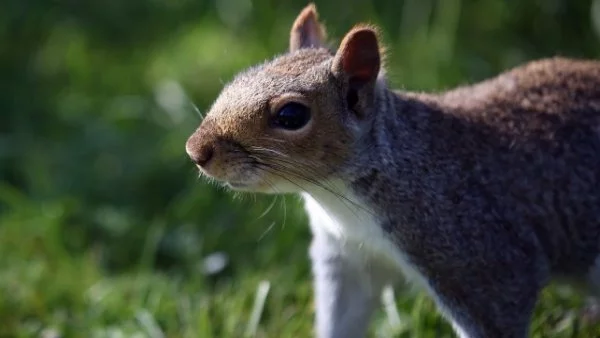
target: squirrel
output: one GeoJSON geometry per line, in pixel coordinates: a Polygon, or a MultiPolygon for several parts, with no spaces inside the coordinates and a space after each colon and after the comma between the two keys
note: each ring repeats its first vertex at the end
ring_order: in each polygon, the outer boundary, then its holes
{"type": "Polygon", "coordinates": [[[378,27],[360,23],[347,32],[336,51],[326,46],[326,30],[319,20],[315,4],[308,4],[297,17],[291,29],[288,52],[238,73],[222,90],[202,122],[185,143],[186,152],[202,174],[237,191],[272,193],[299,193],[303,198],[312,234],[309,255],[311,261],[315,298],[315,335],[321,338],[364,337],[383,287],[410,280],[427,292],[460,338],[528,337],[532,314],[541,291],[552,281],[565,281],[585,286],[590,295],[600,292],[600,61],[555,57],[528,62],[479,83],[433,93],[397,91],[388,88],[383,65],[384,55],[378,27]]]}

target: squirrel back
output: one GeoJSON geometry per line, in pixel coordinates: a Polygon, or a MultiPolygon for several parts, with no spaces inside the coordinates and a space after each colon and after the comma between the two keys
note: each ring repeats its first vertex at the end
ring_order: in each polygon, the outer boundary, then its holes
{"type": "MultiPolygon", "coordinates": [[[[555,274],[587,273],[593,267],[600,249],[600,169],[600,62],[557,58],[530,62],[484,82],[436,94],[396,93],[384,95],[382,100],[393,113],[381,115],[368,146],[391,151],[375,151],[359,165],[361,169],[354,172],[353,187],[366,196],[384,196],[371,200],[372,205],[383,206],[381,212],[396,212],[392,219],[405,219],[401,224],[420,224],[412,230],[420,233],[420,241],[411,240],[410,246],[436,248],[432,242],[442,226],[447,233],[447,240],[462,242],[476,231],[484,231],[492,244],[501,237],[494,229],[513,237],[530,237],[545,253],[555,274]],[[432,223],[424,223],[422,219],[431,219],[432,223]],[[433,219],[424,215],[437,215],[433,219]]],[[[389,224],[388,230],[393,233],[407,231],[405,225],[389,224]]],[[[484,245],[475,235],[473,245],[484,245]]]]}

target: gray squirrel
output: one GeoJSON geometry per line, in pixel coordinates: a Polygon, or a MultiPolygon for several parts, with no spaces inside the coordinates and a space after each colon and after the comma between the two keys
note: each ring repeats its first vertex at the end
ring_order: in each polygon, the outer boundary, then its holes
{"type": "Polygon", "coordinates": [[[530,62],[482,82],[439,93],[418,93],[390,90],[385,81],[382,50],[376,26],[358,24],[347,33],[336,52],[329,49],[313,3],[301,12],[292,26],[288,52],[238,74],[221,92],[197,130],[188,139],[185,149],[202,174],[238,191],[270,193],[299,193],[303,197],[313,236],[310,248],[316,303],[315,335],[320,338],[365,337],[373,309],[377,306],[382,287],[409,280],[420,286],[430,295],[460,338],[528,337],[531,316],[541,290],[551,281],[565,281],[585,286],[592,295],[600,290],[600,62],[556,57],[530,62]]]}

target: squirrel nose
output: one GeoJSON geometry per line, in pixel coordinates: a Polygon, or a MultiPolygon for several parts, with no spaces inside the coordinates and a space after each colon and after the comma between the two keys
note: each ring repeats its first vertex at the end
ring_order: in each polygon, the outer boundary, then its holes
{"type": "Polygon", "coordinates": [[[213,157],[214,153],[214,149],[212,146],[208,145],[204,145],[195,151],[189,152],[190,157],[194,163],[201,167],[205,167],[210,161],[213,157]]]}
{"type": "Polygon", "coordinates": [[[201,125],[187,140],[185,146],[186,151],[190,159],[199,167],[205,169],[209,164],[212,161],[217,157],[219,148],[219,139],[212,131],[211,122],[205,120],[201,125]]]}

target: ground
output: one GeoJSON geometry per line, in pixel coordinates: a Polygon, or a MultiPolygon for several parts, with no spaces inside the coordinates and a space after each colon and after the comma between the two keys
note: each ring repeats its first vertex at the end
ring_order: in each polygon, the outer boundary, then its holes
{"type": "MultiPolygon", "coordinates": [[[[296,200],[288,198],[286,215],[298,221],[270,227],[261,224],[261,219],[272,225],[270,218],[281,217],[281,209],[271,216],[254,215],[254,221],[234,227],[224,234],[215,226],[210,246],[221,241],[234,242],[223,246],[227,260],[218,264],[219,253],[203,254],[202,260],[172,260],[167,265],[158,253],[166,235],[160,224],[150,226],[144,240],[139,242],[97,241],[90,245],[81,245],[83,230],[76,227],[77,220],[67,215],[72,201],[35,202],[5,187],[0,192],[0,200],[8,206],[0,217],[0,337],[310,337],[313,312],[310,276],[306,251],[308,232],[296,200]],[[112,269],[107,261],[116,246],[142,246],[139,256],[131,258],[135,263],[127,269],[112,269]],[[251,236],[245,243],[234,240],[240,236],[251,236]]],[[[418,292],[396,290],[393,308],[389,313],[381,309],[377,314],[371,329],[372,337],[453,337],[450,327],[438,315],[430,299],[418,292]],[[392,331],[390,323],[397,323],[396,310],[401,323],[392,331]]],[[[545,291],[532,325],[532,337],[600,337],[600,325],[582,324],[577,312],[584,300],[570,289],[553,287],[545,291]]],[[[260,198],[231,202],[241,209],[253,205],[270,206],[260,198]]],[[[273,208],[282,209],[279,199],[273,208]]]]}

